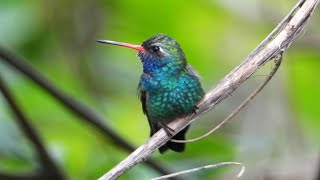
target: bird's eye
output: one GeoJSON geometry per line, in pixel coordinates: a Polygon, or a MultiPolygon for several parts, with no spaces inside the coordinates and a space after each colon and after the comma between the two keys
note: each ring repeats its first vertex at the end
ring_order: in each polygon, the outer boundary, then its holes
{"type": "Polygon", "coordinates": [[[152,51],[154,52],[158,52],[160,49],[160,47],[156,46],[152,46],[152,51]]]}

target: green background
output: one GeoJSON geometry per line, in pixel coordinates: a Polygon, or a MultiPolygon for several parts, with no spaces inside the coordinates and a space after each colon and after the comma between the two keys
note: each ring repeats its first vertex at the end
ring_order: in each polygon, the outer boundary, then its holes
{"type": "MultiPolygon", "coordinates": [[[[0,44],[25,57],[31,65],[62,90],[86,105],[104,117],[106,123],[137,147],[147,140],[149,133],[149,127],[136,94],[136,89],[141,72],[141,65],[134,51],[96,43],[96,39],[108,39],[139,44],[144,40],[158,33],[165,33],[178,41],[186,53],[188,61],[197,69],[202,78],[203,87],[207,91],[236,66],[264,39],[289,11],[294,5],[295,1],[283,0],[236,1],[228,0],[171,1],[123,0],[114,1],[56,0],[27,0],[0,0],[0,44]]],[[[313,177],[318,169],[320,141],[320,70],[320,14],[318,8],[305,32],[286,52],[282,65],[278,73],[257,98],[230,123],[206,139],[187,145],[187,151],[181,154],[171,152],[161,155],[157,152],[151,156],[173,171],[181,170],[224,161],[237,161],[246,164],[245,178],[257,179],[265,177],[280,179],[294,177],[313,177]]],[[[69,178],[79,180],[96,179],[126,157],[128,153],[115,146],[93,128],[80,121],[45,92],[32,82],[6,64],[0,61],[0,73],[8,83],[18,101],[43,139],[51,154],[69,178]]],[[[0,171],[17,174],[30,171],[39,166],[32,148],[16,125],[4,99],[0,95],[0,171]]],[[[203,134],[227,116],[266,76],[274,64],[270,63],[266,65],[241,86],[234,94],[212,111],[195,123],[188,134],[188,139],[203,134]]],[[[228,168],[209,170],[187,175],[193,179],[227,178],[235,174],[238,168],[228,168]]],[[[146,179],[160,175],[145,165],[138,165],[126,174],[121,179],[146,179]]]]}

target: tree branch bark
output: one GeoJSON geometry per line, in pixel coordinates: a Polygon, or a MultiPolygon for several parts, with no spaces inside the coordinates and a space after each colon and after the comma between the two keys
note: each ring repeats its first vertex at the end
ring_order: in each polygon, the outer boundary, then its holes
{"type": "MultiPolygon", "coordinates": [[[[0,59],[12,66],[22,73],[38,85],[56,99],[64,106],[77,116],[81,118],[78,119],[96,128],[106,139],[111,141],[115,146],[120,148],[131,153],[136,148],[124,139],[116,132],[111,128],[105,124],[103,119],[93,111],[87,107],[61,91],[48,80],[30,66],[24,58],[20,57],[0,46],[0,59]]],[[[156,171],[162,174],[166,174],[171,173],[169,170],[159,163],[151,159],[150,159],[145,163],[156,171]]]]}
{"type": "MultiPolygon", "coordinates": [[[[308,21],[319,2],[319,0],[300,0],[291,11],[270,34],[240,65],[235,68],[227,75],[220,82],[217,86],[208,92],[198,105],[199,108],[196,114],[191,114],[184,118],[177,119],[168,125],[175,131],[175,134],[202,115],[212,109],[224,99],[226,98],[233,92],[256,71],[267,62],[280,53],[285,51],[290,46],[293,41],[305,28],[308,21]]],[[[162,129],[155,134],[144,144],[137,149],[131,154],[108,172],[98,179],[101,180],[108,180],[117,178],[137,164],[146,160],[147,160],[151,153],[166,143],[170,139],[162,129]]]]}
{"type": "Polygon", "coordinates": [[[5,99],[10,107],[16,118],[15,119],[20,128],[30,142],[37,153],[37,155],[43,167],[42,168],[43,176],[47,177],[47,179],[63,180],[65,179],[64,175],[60,170],[54,161],[50,156],[47,150],[44,145],[43,141],[29,122],[29,121],[16,102],[14,98],[11,94],[8,87],[6,85],[0,76],[0,91],[3,95],[5,99]]]}

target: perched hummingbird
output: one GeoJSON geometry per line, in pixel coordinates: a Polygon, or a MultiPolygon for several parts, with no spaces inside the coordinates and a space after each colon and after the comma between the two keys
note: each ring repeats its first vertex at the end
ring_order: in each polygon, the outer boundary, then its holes
{"type": "MultiPolygon", "coordinates": [[[[130,48],[138,51],[138,57],[140,58],[143,68],[143,70],[138,87],[139,95],[142,105],[143,112],[147,117],[151,130],[150,137],[160,129],[163,128],[170,137],[173,130],[166,125],[177,118],[182,117],[195,112],[197,108],[196,104],[204,95],[204,91],[201,86],[196,72],[191,65],[188,64],[184,53],[178,42],[166,35],[162,34],[158,34],[143,42],[141,45],[134,45],[126,43],[104,40],[98,40],[98,42],[130,48]]],[[[175,143],[169,141],[163,146],[159,148],[160,153],[164,152],[168,149],[178,152],[182,152],[185,148],[185,144],[181,143],[175,143]]],[[[186,131],[188,130],[188,126],[171,138],[179,140],[184,140],[186,131]]]]}

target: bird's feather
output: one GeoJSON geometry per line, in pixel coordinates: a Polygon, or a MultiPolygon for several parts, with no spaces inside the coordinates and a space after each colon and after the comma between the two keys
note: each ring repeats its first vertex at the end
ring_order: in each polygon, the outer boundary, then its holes
{"type": "MultiPolygon", "coordinates": [[[[138,89],[138,96],[141,102],[142,106],[143,113],[147,116],[148,122],[151,130],[150,131],[150,137],[154,134],[160,129],[162,128],[159,124],[158,122],[155,122],[151,120],[148,114],[147,105],[146,107],[147,92],[143,90],[140,83],[139,82],[138,89]]],[[[185,144],[183,143],[176,143],[168,141],[166,144],[159,148],[159,150],[161,154],[165,152],[166,150],[170,149],[177,152],[181,152],[184,151],[185,147],[185,144]]],[[[173,137],[173,139],[180,140],[185,140],[185,135],[189,127],[188,125],[187,127],[182,130],[173,137]]]]}

